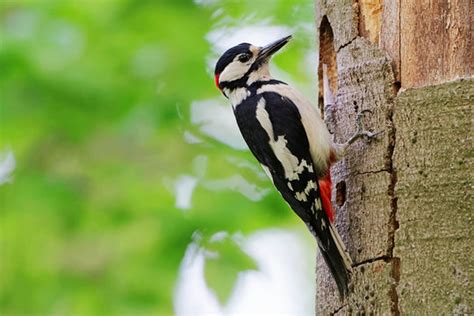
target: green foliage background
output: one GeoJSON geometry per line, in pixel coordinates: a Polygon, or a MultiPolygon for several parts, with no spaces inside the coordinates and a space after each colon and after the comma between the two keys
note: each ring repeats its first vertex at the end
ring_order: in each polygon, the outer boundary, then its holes
{"type": "MultiPolygon", "coordinates": [[[[3,0],[0,4],[0,150],[12,149],[17,162],[13,182],[0,186],[0,314],[5,315],[107,315],[172,314],[172,295],[180,262],[194,232],[198,231],[207,237],[218,231],[250,233],[271,226],[304,228],[273,189],[262,200],[255,202],[232,190],[212,191],[198,184],[193,195],[193,208],[185,212],[175,207],[174,181],[181,174],[196,174],[196,157],[206,157],[207,167],[204,177],[209,179],[224,178],[239,174],[261,187],[271,188],[271,184],[251,170],[239,167],[229,157],[256,164],[249,153],[235,150],[203,135],[190,123],[189,108],[192,101],[217,97],[220,93],[215,89],[207,59],[212,49],[204,36],[218,25],[238,26],[244,23],[265,23],[291,26],[304,22],[311,30],[313,18],[312,1],[193,1],[99,0],[3,0]],[[206,140],[203,144],[190,144],[184,141],[183,134],[186,129],[206,140]]],[[[304,58],[313,45],[312,32],[296,27],[295,41],[274,62],[290,74],[293,84],[311,88],[304,58]]],[[[229,292],[229,279],[217,277],[239,267],[256,268],[232,246],[221,246],[221,252],[234,264],[211,267],[209,281],[218,291],[229,292]]]]}

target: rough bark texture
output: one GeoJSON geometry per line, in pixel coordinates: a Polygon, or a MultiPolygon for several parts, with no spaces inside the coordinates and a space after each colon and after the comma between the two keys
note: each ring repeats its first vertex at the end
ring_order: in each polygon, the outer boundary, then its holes
{"type": "Polygon", "coordinates": [[[405,313],[420,312],[429,310],[432,314],[470,314],[474,305],[474,290],[472,280],[474,274],[473,253],[473,218],[472,192],[473,150],[472,119],[474,99],[474,80],[463,80],[450,83],[404,91],[397,96],[394,122],[397,127],[397,145],[395,149],[394,163],[398,176],[396,191],[398,202],[397,220],[400,226],[395,235],[395,243],[394,254],[401,259],[400,278],[398,289],[400,312],[405,313]]]}
{"type": "MultiPolygon", "coordinates": [[[[470,36],[457,21],[443,37],[456,42],[456,54],[433,66],[432,61],[436,53],[431,51],[423,58],[424,48],[413,49],[408,57],[400,48],[413,36],[402,23],[412,16],[408,8],[402,8],[399,0],[362,0],[356,1],[316,0],[317,20],[320,31],[320,79],[322,64],[328,64],[328,76],[336,104],[325,110],[325,118],[338,143],[345,142],[354,131],[356,114],[367,109],[373,111],[365,117],[366,127],[374,131],[384,130],[384,134],[378,139],[369,143],[361,141],[350,147],[345,157],[332,168],[334,188],[333,196],[336,207],[336,224],[354,262],[355,271],[350,286],[350,294],[344,302],[340,302],[336,287],[322,259],[318,257],[316,310],[318,315],[359,313],[376,314],[437,314],[470,313],[473,307],[472,215],[471,211],[472,125],[474,82],[470,79],[446,82],[454,78],[468,77],[474,72],[466,56],[471,56],[465,40],[470,36]],[[442,67],[443,71],[425,70],[425,78],[406,71],[414,59],[421,63],[415,67],[442,67]],[[400,86],[424,88],[400,90],[400,86]],[[457,30],[458,37],[452,36],[453,28],[457,30]]],[[[469,12],[462,13],[452,2],[443,13],[458,21],[469,19],[469,12]]],[[[426,24],[431,27],[446,16],[436,17],[426,24]]],[[[427,49],[433,49],[433,41],[426,38],[421,43],[431,41],[427,49]]],[[[419,27],[424,26],[422,21],[412,22],[419,27]]],[[[439,55],[444,57],[444,47],[440,47],[439,55]]],[[[320,84],[320,98],[325,94],[320,84]]],[[[430,15],[424,14],[425,19],[433,19],[430,15]]],[[[441,6],[436,2],[430,9],[441,6]]],[[[453,1],[460,6],[462,1],[453,1]]]]}

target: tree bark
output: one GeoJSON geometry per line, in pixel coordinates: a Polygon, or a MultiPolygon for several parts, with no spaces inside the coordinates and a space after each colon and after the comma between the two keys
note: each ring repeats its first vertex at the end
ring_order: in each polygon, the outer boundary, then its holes
{"type": "Polygon", "coordinates": [[[472,14],[469,0],[443,1],[414,1],[401,4],[401,0],[316,0],[317,20],[320,41],[319,90],[321,102],[325,93],[323,83],[323,64],[327,64],[327,78],[336,103],[325,109],[325,117],[338,143],[343,143],[355,130],[355,118],[360,111],[368,109],[373,112],[365,117],[365,126],[374,131],[384,130],[383,136],[371,142],[359,141],[349,149],[345,157],[332,168],[334,186],[333,199],[336,206],[336,224],[354,262],[354,272],[350,286],[350,293],[344,302],[340,301],[336,287],[323,260],[318,256],[316,307],[317,314],[460,314],[472,312],[474,292],[472,282],[474,266],[472,247],[473,234],[472,207],[472,118],[474,94],[474,65],[471,36],[472,14]]]}

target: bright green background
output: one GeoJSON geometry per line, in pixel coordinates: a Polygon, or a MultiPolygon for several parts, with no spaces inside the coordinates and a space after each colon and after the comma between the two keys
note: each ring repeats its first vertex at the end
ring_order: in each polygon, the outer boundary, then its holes
{"type": "MultiPolygon", "coordinates": [[[[260,201],[252,201],[233,190],[211,191],[199,185],[193,193],[192,209],[184,212],[175,207],[174,182],[181,174],[196,175],[192,162],[199,156],[207,157],[206,179],[219,179],[238,174],[260,187],[271,188],[270,182],[249,169],[242,169],[230,161],[229,156],[256,164],[249,152],[235,150],[204,135],[190,123],[189,107],[192,101],[219,97],[226,102],[215,88],[208,60],[216,62],[205,36],[215,27],[260,24],[285,25],[295,29],[295,40],[275,60],[276,65],[289,74],[291,83],[310,91],[312,79],[307,68],[307,52],[314,51],[312,0],[288,1],[196,1],[106,0],[62,0],[54,1],[2,0],[0,4],[0,150],[12,149],[17,162],[13,182],[0,187],[0,315],[127,315],[172,313],[172,295],[180,262],[194,232],[199,231],[206,238],[219,231],[250,233],[258,229],[276,226],[306,230],[274,190],[260,201]],[[189,144],[184,141],[183,131],[189,131],[205,140],[204,144],[189,144]]],[[[222,262],[209,263],[208,280],[223,301],[230,291],[237,270],[256,267],[250,259],[229,241],[215,248],[222,253],[222,262]]]]}

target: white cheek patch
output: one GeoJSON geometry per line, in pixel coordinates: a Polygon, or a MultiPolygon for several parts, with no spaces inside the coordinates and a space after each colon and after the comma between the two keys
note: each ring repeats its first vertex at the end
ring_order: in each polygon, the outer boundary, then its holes
{"type": "Polygon", "coordinates": [[[249,69],[251,65],[251,63],[244,64],[240,62],[237,60],[238,61],[234,61],[227,66],[222,72],[219,77],[219,82],[228,82],[240,79],[241,78],[246,74],[249,69]]]}

